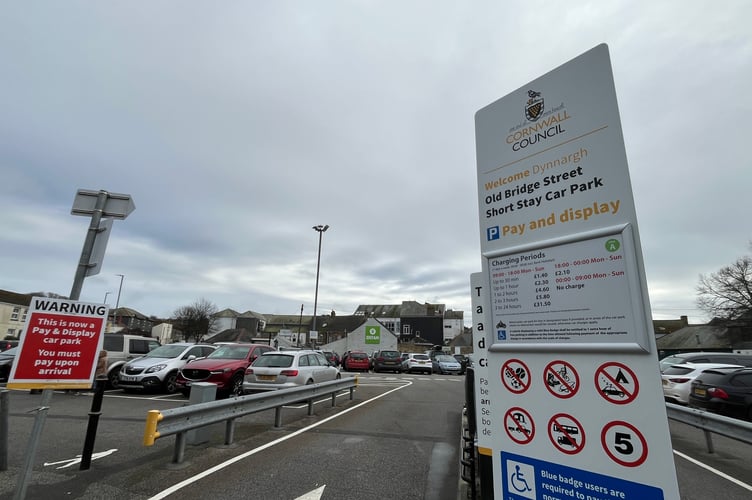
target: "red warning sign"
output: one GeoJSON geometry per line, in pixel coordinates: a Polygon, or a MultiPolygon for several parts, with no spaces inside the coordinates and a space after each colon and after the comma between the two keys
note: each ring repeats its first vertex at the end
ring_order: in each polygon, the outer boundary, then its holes
{"type": "Polygon", "coordinates": [[[545,386],[550,393],[559,398],[564,399],[570,398],[577,393],[579,386],[579,376],[577,372],[571,364],[562,360],[556,360],[549,363],[545,368],[543,372],[544,382],[545,386]]]}
{"type": "Polygon", "coordinates": [[[648,448],[647,441],[637,428],[627,422],[621,421],[615,421],[606,425],[601,432],[601,441],[603,448],[609,457],[617,463],[626,467],[635,467],[644,463],[648,455],[648,448]]]}
{"type": "Polygon", "coordinates": [[[615,404],[627,404],[635,400],[639,391],[639,383],[636,375],[630,368],[623,364],[618,362],[610,362],[602,365],[595,371],[595,386],[599,394],[608,401],[615,404]]]}
{"type": "Polygon", "coordinates": [[[531,381],[530,370],[520,359],[511,359],[502,364],[500,376],[505,387],[510,391],[516,394],[522,394],[530,387],[531,381]]]}
{"type": "Polygon", "coordinates": [[[563,413],[559,413],[550,418],[548,425],[548,434],[551,441],[556,448],[563,453],[572,455],[581,452],[585,445],[585,433],[581,424],[573,416],[563,413]]]}
{"type": "Polygon", "coordinates": [[[507,410],[504,419],[505,430],[508,436],[514,441],[519,444],[528,444],[534,438],[535,432],[535,426],[531,415],[524,409],[518,407],[514,407],[507,410]]]}

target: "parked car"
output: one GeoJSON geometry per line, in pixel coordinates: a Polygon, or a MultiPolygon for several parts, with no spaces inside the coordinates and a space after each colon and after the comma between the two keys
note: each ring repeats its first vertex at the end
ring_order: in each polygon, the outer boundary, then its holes
{"type": "Polygon", "coordinates": [[[372,369],[375,374],[383,370],[387,370],[399,373],[401,369],[401,353],[396,350],[382,350],[374,352],[372,369]]]}
{"type": "Polygon", "coordinates": [[[190,393],[191,384],[198,382],[209,382],[217,385],[217,396],[222,397],[235,396],[243,394],[243,381],[247,367],[257,358],[266,352],[274,351],[273,347],[263,344],[254,344],[237,343],[221,345],[205,358],[187,364],[179,370],[176,382],[177,390],[187,397],[190,393]]]}
{"type": "Polygon", "coordinates": [[[0,353],[0,381],[4,382],[8,380],[11,369],[16,356],[19,351],[19,347],[13,347],[0,353]]]}
{"type": "Polygon", "coordinates": [[[714,363],[687,363],[668,366],[662,373],[662,384],[664,395],[664,399],[681,404],[687,405],[689,401],[689,395],[691,388],[691,384],[702,371],[707,369],[724,368],[744,368],[739,365],[734,365],[714,363]]]}
{"type": "Polygon", "coordinates": [[[423,372],[430,375],[433,371],[431,359],[427,355],[415,353],[405,353],[405,357],[402,361],[401,367],[401,371],[409,373],[418,372],[423,372]]]}
{"type": "Polygon", "coordinates": [[[339,366],[340,364],[340,359],[339,355],[335,352],[331,351],[323,351],[323,353],[331,364],[335,366],[339,366]]]}
{"type": "Polygon", "coordinates": [[[740,418],[752,421],[752,368],[746,367],[744,368],[720,368],[705,370],[698,375],[692,383],[689,399],[689,406],[731,417],[740,418]]]}
{"type": "Polygon", "coordinates": [[[104,334],[103,344],[103,348],[108,354],[107,359],[108,365],[107,372],[108,384],[111,388],[118,389],[119,379],[119,373],[125,363],[132,359],[146,354],[155,348],[160,346],[159,340],[153,338],[127,334],[104,334]]]}
{"type": "Polygon", "coordinates": [[[752,355],[726,352],[687,352],[668,356],[661,359],[659,362],[661,372],[670,365],[688,363],[714,363],[740,365],[747,367],[752,367],[752,355]]]}
{"type": "Polygon", "coordinates": [[[0,340],[0,352],[6,351],[14,347],[18,346],[18,341],[16,340],[0,340]]]}
{"type": "Polygon", "coordinates": [[[454,357],[444,354],[436,355],[432,360],[432,369],[434,373],[447,374],[460,374],[461,370],[461,365],[454,357]]]}
{"type": "Polygon", "coordinates": [[[453,357],[459,362],[461,366],[461,370],[460,374],[465,374],[467,366],[469,365],[470,361],[468,357],[462,354],[454,354],[453,357]]]}
{"type": "Polygon", "coordinates": [[[260,356],[246,369],[243,387],[244,392],[281,389],[333,380],[341,378],[340,372],[336,365],[331,363],[322,353],[308,350],[300,351],[268,352],[260,356]]]}
{"type": "Polygon", "coordinates": [[[142,390],[155,389],[161,389],[165,392],[172,393],[177,391],[176,381],[179,369],[183,368],[188,362],[206,357],[218,347],[211,345],[199,345],[191,343],[180,342],[159,346],[143,356],[132,360],[124,364],[119,372],[119,387],[125,390],[138,389],[142,390]]]}
{"type": "Polygon", "coordinates": [[[344,364],[344,371],[369,371],[370,365],[369,357],[365,352],[359,351],[350,351],[345,359],[344,364]]]}

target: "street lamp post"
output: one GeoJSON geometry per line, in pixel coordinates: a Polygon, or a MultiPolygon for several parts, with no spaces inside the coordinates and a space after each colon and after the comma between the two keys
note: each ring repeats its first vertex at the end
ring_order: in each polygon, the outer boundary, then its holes
{"type": "Polygon", "coordinates": [[[319,278],[320,262],[321,252],[322,238],[323,234],[329,227],[329,225],[318,225],[311,228],[319,233],[318,254],[317,262],[316,279],[315,292],[314,307],[313,316],[312,331],[316,331],[316,324],[317,304],[318,290],[319,278]]]}
{"type": "Polygon", "coordinates": [[[124,277],[124,275],[122,274],[117,274],[115,275],[120,277],[120,282],[116,301],[115,314],[115,324],[117,325],[118,321],[117,320],[117,315],[119,306],[119,302],[121,294],[124,277]]]}
{"type": "Polygon", "coordinates": [[[111,295],[111,292],[107,291],[105,294],[103,302],[105,304],[107,304],[107,298],[110,293],[111,295]]]}

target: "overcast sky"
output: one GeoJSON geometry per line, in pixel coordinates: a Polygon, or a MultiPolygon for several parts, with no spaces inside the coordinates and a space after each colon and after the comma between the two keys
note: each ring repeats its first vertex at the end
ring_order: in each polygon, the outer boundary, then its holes
{"type": "Polygon", "coordinates": [[[124,221],[115,221],[101,273],[85,280],[80,300],[115,304],[122,274],[120,305],[163,318],[203,297],[221,308],[279,314],[313,313],[319,235],[311,226],[329,224],[322,240],[318,311],[351,315],[359,304],[393,304],[408,300],[440,303],[465,313],[465,324],[471,324],[469,275],[481,267],[474,129],[474,112],[600,43],[609,44],[654,319],[671,319],[687,314],[694,323],[708,319],[695,306],[698,275],[715,271],[749,253],[752,173],[748,152],[752,104],[752,2],[738,1],[507,2],[497,1],[318,1],[4,2],[0,10],[0,290],[69,294],[90,219],[69,214],[78,188],[130,194],[137,209],[124,221]]]}

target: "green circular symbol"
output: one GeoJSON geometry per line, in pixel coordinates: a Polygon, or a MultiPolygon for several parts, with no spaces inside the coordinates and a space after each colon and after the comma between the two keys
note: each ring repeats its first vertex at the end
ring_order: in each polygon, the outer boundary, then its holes
{"type": "Polygon", "coordinates": [[[616,239],[610,239],[605,242],[605,249],[610,252],[615,252],[619,250],[620,246],[620,242],[616,239]]]}

